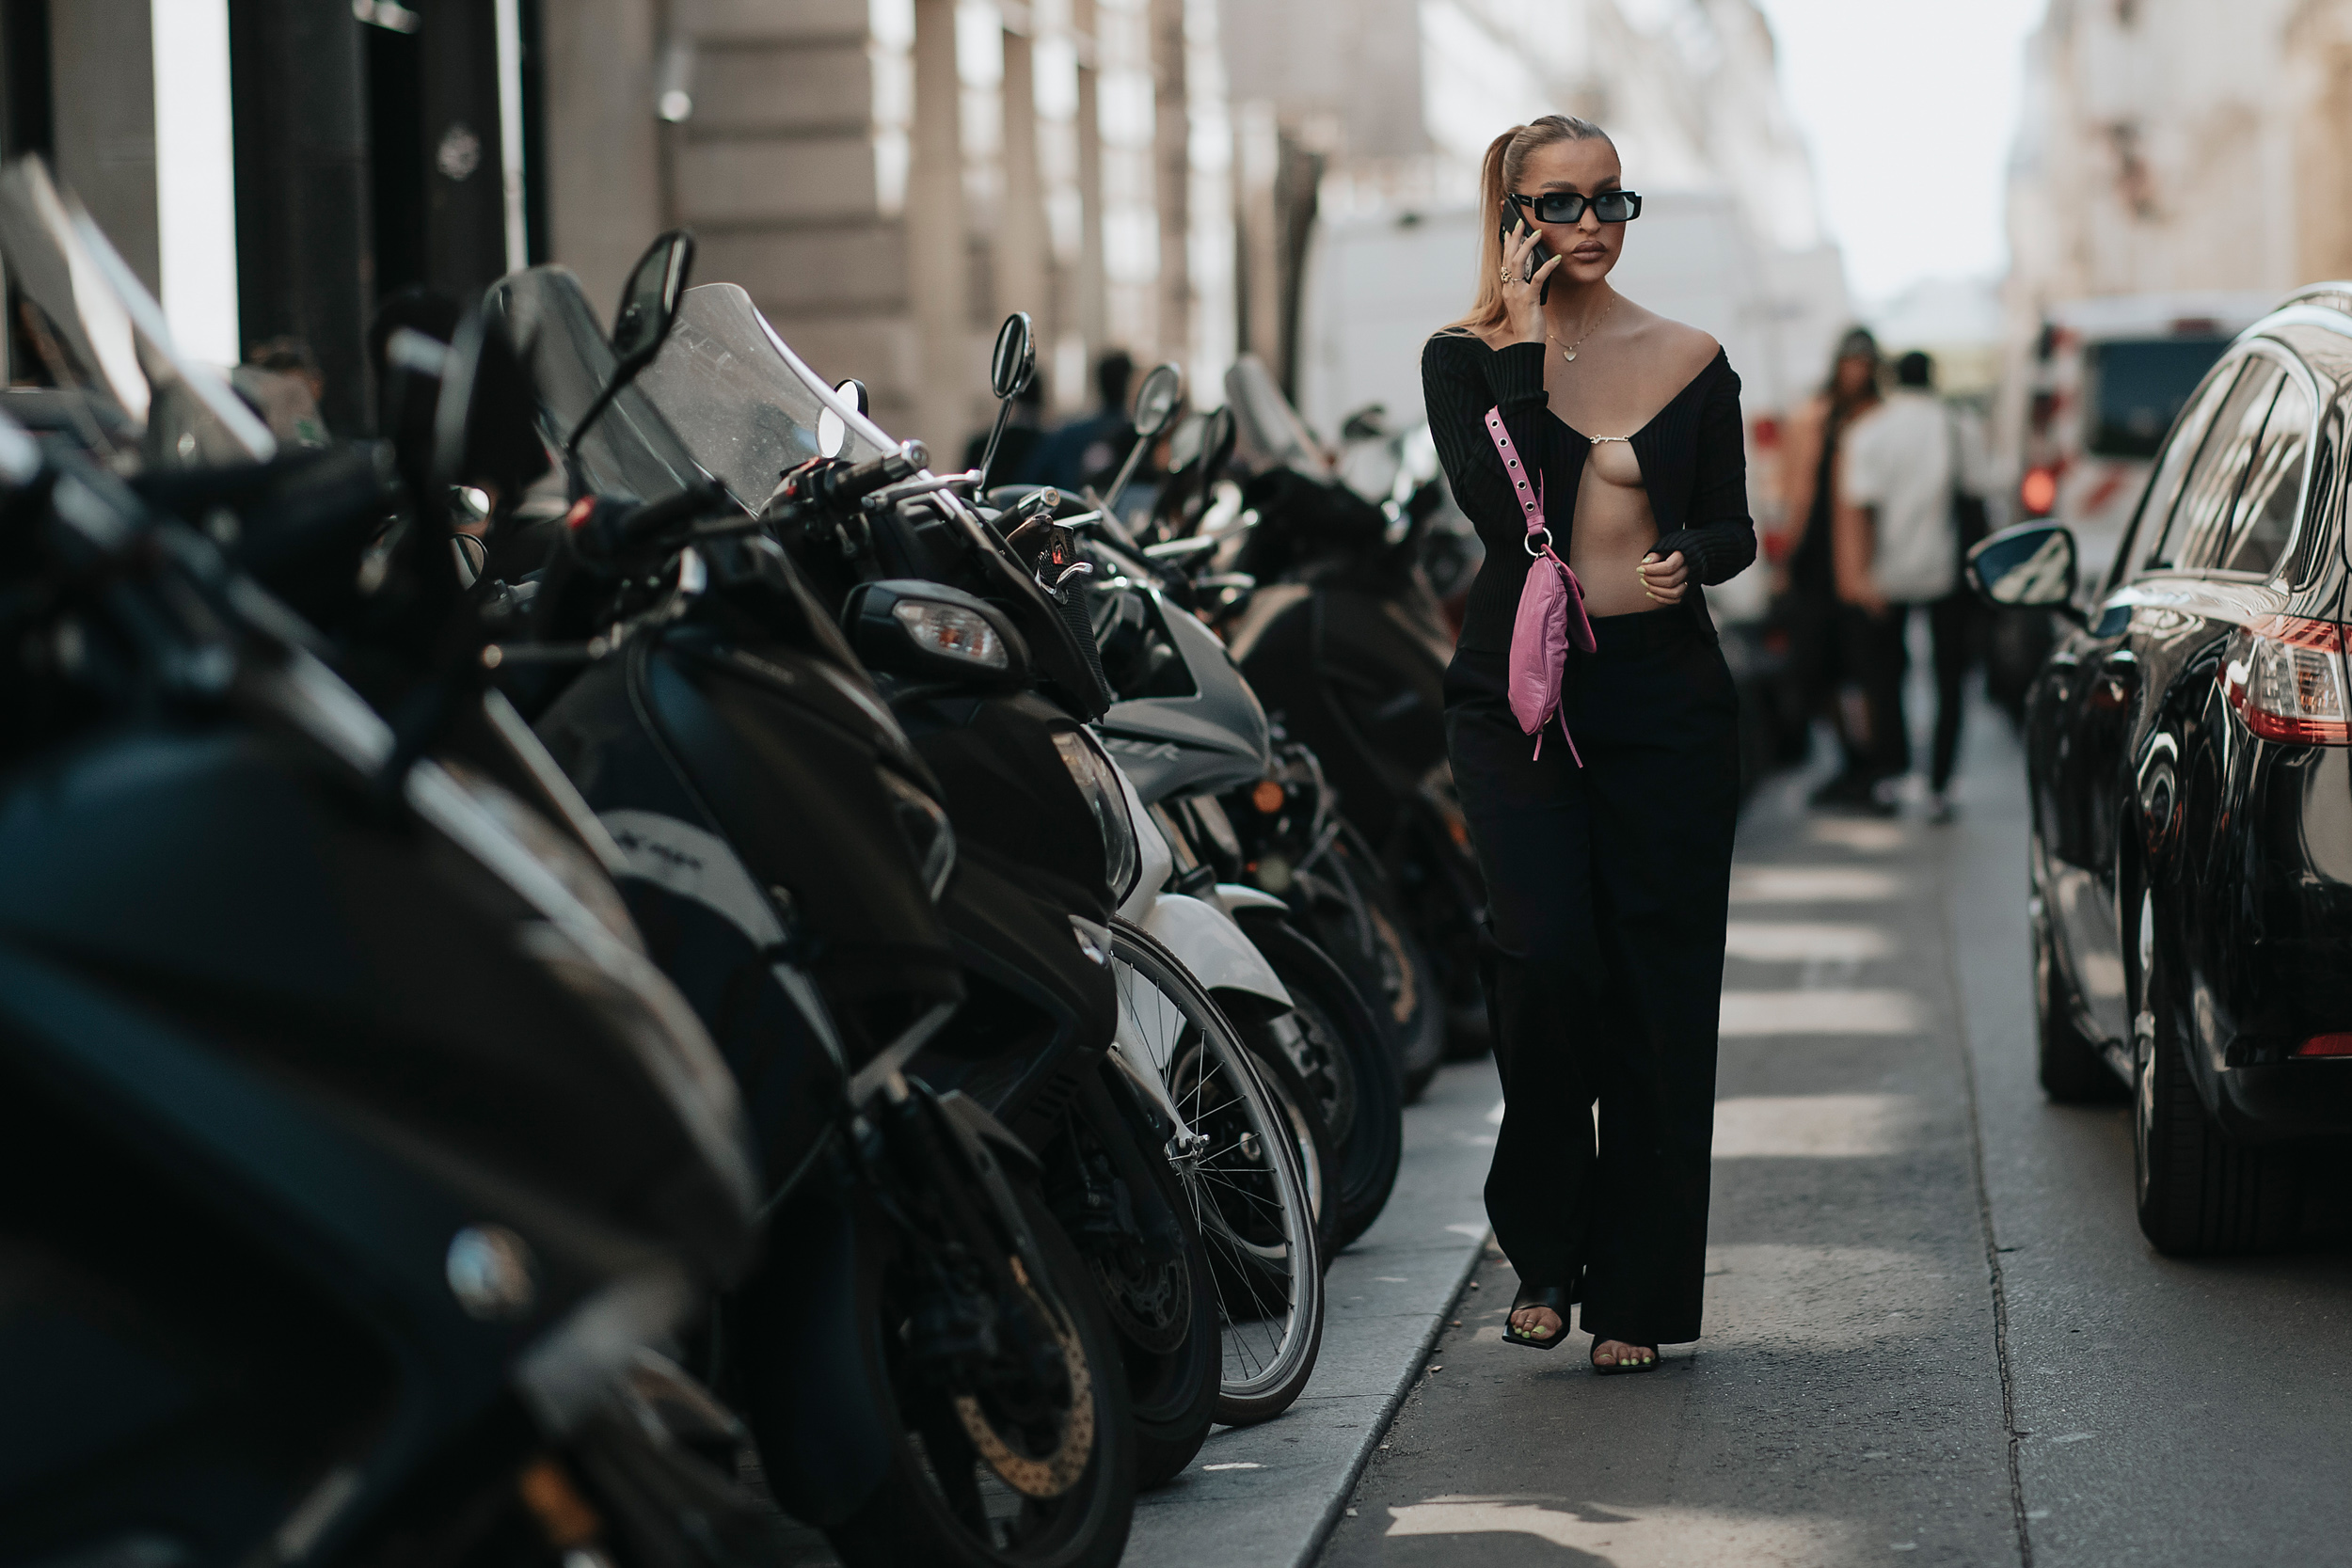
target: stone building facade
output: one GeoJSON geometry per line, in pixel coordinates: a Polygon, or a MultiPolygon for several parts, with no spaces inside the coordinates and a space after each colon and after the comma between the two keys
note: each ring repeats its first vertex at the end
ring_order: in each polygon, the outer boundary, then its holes
{"type": "Polygon", "coordinates": [[[1215,0],[547,0],[547,138],[551,254],[579,269],[596,298],[611,293],[644,237],[671,223],[692,227],[701,245],[697,277],[742,283],[786,338],[822,373],[866,380],[880,421],[952,454],[987,417],[986,352],[998,321],[1014,309],[1031,312],[1054,404],[1068,411],[1089,402],[1089,365],[1106,347],[1125,347],[1140,361],[1172,356],[1214,376],[1232,329],[1231,206],[1215,0]]]}

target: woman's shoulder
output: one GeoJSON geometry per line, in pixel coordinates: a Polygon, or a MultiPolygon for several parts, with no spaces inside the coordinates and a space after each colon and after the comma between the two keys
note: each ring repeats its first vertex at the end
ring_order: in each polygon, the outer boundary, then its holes
{"type": "Polygon", "coordinates": [[[1424,365],[1436,363],[1474,363],[1498,351],[1496,345],[1487,341],[1478,330],[1466,325],[1456,324],[1439,329],[1425,340],[1422,357],[1424,365]]]}
{"type": "Polygon", "coordinates": [[[1638,306],[1639,314],[1632,325],[1642,351],[1652,362],[1673,367],[1680,372],[1678,381],[1693,381],[1725,355],[1720,342],[1709,332],[1638,306]]]}

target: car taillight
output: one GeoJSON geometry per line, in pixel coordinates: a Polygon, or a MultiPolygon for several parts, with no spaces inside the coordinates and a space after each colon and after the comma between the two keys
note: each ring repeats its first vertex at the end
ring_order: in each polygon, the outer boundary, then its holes
{"type": "Polygon", "coordinates": [[[2352,711],[2347,711],[2342,632],[2335,623],[2298,617],[2269,614],[2233,635],[2216,676],[2227,702],[2257,737],[2287,743],[2329,746],[2352,744],[2352,711]]]}
{"type": "Polygon", "coordinates": [[[2294,1054],[2297,1056],[2352,1056],[2352,1033],[2330,1033],[2312,1036],[2297,1047],[2294,1054]]]}
{"type": "Polygon", "coordinates": [[[2021,505],[2027,517],[2046,516],[2054,508],[2058,488],[2058,475],[2054,467],[2037,467],[2027,470],[2021,481],[2019,496],[2021,505]]]}

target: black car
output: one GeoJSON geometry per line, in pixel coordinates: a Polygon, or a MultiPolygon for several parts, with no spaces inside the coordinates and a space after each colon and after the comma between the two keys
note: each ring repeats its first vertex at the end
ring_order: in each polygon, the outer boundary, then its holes
{"type": "Polygon", "coordinates": [[[2232,343],[2176,418],[2107,579],[2077,600],[2074,539],[2062,526],[2030,523],[1989,539],[1971,555],[1970,579],[1994,604],[2058,607],[2067,625],[2028,693],[2026,719],[2031,790],[2031,919],[2042,1085],[2058,1101],[2113,1097],[2119,1076],[2133,1091],[2137,1218],[2159,1250],[2184,1255],[2257,1249],[2285,1241],[2296,1219],[2298,1147],[2352,1131],[2352,721],[2344,664],[2346,430],[2352,411],[2352,283],[2304,290],[2232,343]]]}

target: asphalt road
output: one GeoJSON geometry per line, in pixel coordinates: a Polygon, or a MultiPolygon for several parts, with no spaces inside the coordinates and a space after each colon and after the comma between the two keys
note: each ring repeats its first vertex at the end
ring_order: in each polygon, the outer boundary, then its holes
{"type": "Polygon", "coordinates": [[[1543,1354],[1500,1341],[1516,1276],[1490,1249],[1324,1550],[1328,1568],[1603,1564],[1632,1568],[1727,1564],[2316,1564],[2352,1561],[2352,1254],[2323,1182],[2297,1251],[2265,1259],[2188,1263],[2156,1257],[2132,1222],[2130,1130],[2120,1108],[2051,1107],[2033,1083],[2023,880],[2026,826],[2021,758],[2005,722],[1973,715],[1959,824],[1808,819],[1799,779],[1770,786],[1741,827],[1720,1070],[1707,1336],[1644,1377],[1594,1378],[1581,1333],[1543,1354]]]}

